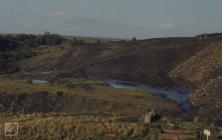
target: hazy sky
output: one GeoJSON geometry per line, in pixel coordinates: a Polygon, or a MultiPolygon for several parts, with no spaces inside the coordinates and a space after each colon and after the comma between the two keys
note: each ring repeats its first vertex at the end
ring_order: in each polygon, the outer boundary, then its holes
{"type": "Polygon", "coordinates": [[[55,33],[70,35],[92,36],[103,37],[126,38],[130,38],[134,36],[138,38],[165,37],[166,36],[191,36],[204,33],[222,32],[222,0],[0,0],[0,33],[44,33],[45,30],[55,33]]]}

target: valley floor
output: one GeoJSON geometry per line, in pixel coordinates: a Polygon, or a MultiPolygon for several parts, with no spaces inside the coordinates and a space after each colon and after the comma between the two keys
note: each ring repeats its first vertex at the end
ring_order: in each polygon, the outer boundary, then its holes
{"type": "MultiPolygon", "coordinates": [[[[18,136],[12,138],[21,139],[22,140],[28,137],[32,139],[77,139],[81,140],[86,139],[102,139],[106,140],[127,139],[139,139],[137,140],[149,139],[154,140],[164,138],[176,137],[176,135],[182,135],[182,137],[194,139],[198,137],[198,132],[204,128],[204,124],[183,121],[183,114],[179,106],[175,103],[153,95],[141,89],[116,89],[111,87],[102,81],[83,78],[56,78],[53,82],[47,83],[33,84],[30,79],[13,79],[6,76],[1,76],[0,85],[0,100],[1,106],[0,131],[0,138],[5,140],[11,137],[5,137],[4,128],[6,123],[18,123],[19,127],[18,136]],[[144,115],[147,111],[153,109],[161,115],[161,119],[149,125],[144,125],[144,115]],[[180,130],[179,134],[168,134],[168,130],[173,131],[180,130]],[[183,134],[183,131],[188,131],[188,134],[183,134]]],[[[215,130],[215,134],[218,135],[218,130],[215,130]]],[[[217,127],[213,127],[212,131],[217,127]]]]}

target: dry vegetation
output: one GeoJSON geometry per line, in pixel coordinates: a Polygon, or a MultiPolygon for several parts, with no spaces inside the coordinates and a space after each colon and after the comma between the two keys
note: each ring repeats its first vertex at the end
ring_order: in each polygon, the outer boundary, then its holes
{"type": "Polygon", "coordinates": [[[42,84],[36,85],[27,83],[26,81],[18,80],[6,80],[0,79],[1,94],[0,99],[4,103],[3,107],[9,108],[13,105],[16,111],[18,107],[27,106],[30,104],[30,108],[26,111],[35,111],[35,106],[32,110],[32,104],[36,103],[37,107],[44,104],[46,109],[49,105],[49,111],[57,110],[58,106],[57,105],[61,104],[63,112],[76,112],[81,111],[90,112],[105,112],[112,111],[109,113],[126,113],[130,114],[143,113],[146,109],[150,109],[154,107],[159,110],[180,111],[179,107],[174,103],[158,97],[152,95],[140,89],[115,89],[108,86],[102,82],[97,80],[79,80],[75,79],[70,81],[73,81],[73,87],[67,87],[61,84],[42,84]],[[53,108],[53,104],[55,105],[53,108]]]}
{"type": "MultiPolygon", "coordinates": [[[[129,122],[119,122],[118,117],[112,116],[114,117],[94,116],[69,116],[45,115],[47,114],[41,115],[42,114],[36,115],[19,115],[16,117],[8,118],[7,121],[14,122],[19,122],[19,134],[15,139],[26,139],[27,137],[30,139],[52,139],[56,140],[67,139],[67,140],[74,139],[87,139],[92,138],[96,139],[106,137],[110,139],[115,139],[123,137],[127,137],[131,138],[142,137],[146,135],[148,131],[146,126],[142,125],[144,124],[129,122]]],[[[4,135],[1,130],[0,137],[2,139],[7,139],[4,135]]],[[[0,125],[0,128],[3,129],[5,125],[0,125]]]]}
{"type": "MultiPolygon", "coordinates": [[[[175,38],[153,39],[138,41],[122,41],[114,42],[104,39],[99,42],[93,38],[86,38],[85,43],[78,45],[70,45],[70,40],[76,37],[63,37],[67,40],[61,44],[55,45],[50,45],[50,41],[57,41],[52,38],[45,44],[29,47],[29,43],[35,43],[39,41],[30,36],[26,40],[26,36],[21,35],[26,42],[7,39],[2,38],[4,43],[8,44],[12,43],[12,50],[7,51],[7,44],[0,52],[0,72],[6,75],[0,75],[0,130],[3,130],[5,122],[19,122],[19,136],[11,138],[22,140],[27,138],[32,139],[77,139],[81,140],[86,139],[123,139],[142,140],[146,139],[157,140],[161,133],[168,139],[179,139],[177,135],[181,135],[181,138],[191,138],[197,137],[197,132],[207,127],[212,131],[214,136],[219,135],[219,127],[209,127],[208,121],[220,120],[222,116],[221,108],[222,74],[222,54],[221,35],[206,35],[189,38],[175,38]],[[177,104],[162,98],[153,95],[140,89],[116,89],[112,88],[100,80],[87,78],[88,75],[130,81],[145,83],[156,86],[181,86],[191,88],[193,92],[189,99],[192,104],[192,115],[197,116],[199,115],[201,120],[207,119],[201,123],[185,122],[180,109],[177,104]],[[146,126],[141,121],[141,117],[148,110],[153,108],[170,120],[162,121],[146,126]],[[50,82],[46,84],[31,84],[30,79],[45,79],[50,82]],[[60,73],[80,73],[84,78],[65,76],[61,76],[60,73]],[[184,136],[185,131],[192,132],[184,136]],[[2,57],[8,53],[8,58],[2,57]],[[30,54],[22,56],[30,51],[30,54]]],[[[0,139],[7,139],[4,135],[4,131],[0,131],[0,139]]],[[[217,137],[211,137],[210,140],[215,140],[217,137]]],[[[80,37],[79,40],[84,39],[80,37]]]]}
{"type": "Polygon", "coordinates": [[[180,65],[172,71],[171,72],[171,76],[176,79],[181,79],[185,81],[187,81],[196,87],[193,94],[190,97],[190,101],[193,105],[195,107],[199,109],[199,112],[202,116],[214,119],[220,119],[222,114],[221,109],[221,102],[222,94],[221,96],[222,86],[222,82],[221,78],[222,72],[222,42],[217,42],[219,43],[213,43],[180,65]],[[213,115],[209,112],[214,112],[215,114],[213,115]]]}

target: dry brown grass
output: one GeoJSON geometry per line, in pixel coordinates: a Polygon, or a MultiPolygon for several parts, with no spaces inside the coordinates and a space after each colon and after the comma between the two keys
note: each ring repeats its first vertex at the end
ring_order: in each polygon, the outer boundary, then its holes
{"type": "Polygon", "coordinates": [[[180,77],[185,78],[185,80],[192,82],[200,83],[201,82],[204,80],[209,80],[213,74],[217,70],[222,69],[222,47],[221,42],[219,43],[214,43],[208,47],[207,47],[180,65],[175,68],[175,69],[171,71],[171,76],[174,77],[180,77]]]}
{"type": "MultiPolygon", "coordinates": [[[[40,115],[42,114],[36,115],[33,114],[29,115],[21,115],[12,117],[9,119],[7,119],[7,122],[19,122],[19,133],[17,137],[13,138],[18,140],[31,139],[51,139],[55,140],[68,139],[66,140],[75,139],[86,138],[93,137],[91,138],[101,137],[101,138],[106,136],[110,137],[114,139],[121,137],[141,137],[147,134],[147,129],[144,125],[136,123],[119,122],[117,117],[113,116],[109,117],[102,117],[96,116],[98,117],[90,116],[60,116],[40,115]]],[[[0,131],[0,139],[8,139],[4,135],[4,131],[0,131]]],[[[4,121],[0,125],[1,130],[4,130],[4,121]]]]}

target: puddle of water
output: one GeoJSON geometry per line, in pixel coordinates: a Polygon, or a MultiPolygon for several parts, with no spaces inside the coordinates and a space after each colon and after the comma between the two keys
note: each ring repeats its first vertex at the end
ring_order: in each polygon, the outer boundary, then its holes
{"type": "Polygon", "coordinates": [[[49,82],[45,80],[32,80],[32,84],[45,84],[49,82]]]}

